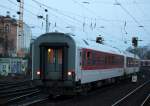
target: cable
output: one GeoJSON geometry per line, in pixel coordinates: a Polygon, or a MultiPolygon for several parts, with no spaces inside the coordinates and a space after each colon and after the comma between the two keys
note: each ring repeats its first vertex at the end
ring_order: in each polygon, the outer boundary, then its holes
{"type": "Polygon", "coordinates": [[[6,6],[0,4],[0,7],[6,9],[13,10],[11,11],[18,12],[14,9],[9,7],[9,8],[6,6]]]}
{"type": "MultiPolygon", "coordinates": [[[[94,15],[96,15],[96,13],[83,5],[79,3],[75,0],[72,0],[73,2],[81,6],[81,7],[86,9],[87,11],[88,9],[88,12],[94,15]]],[[[96,16],[100,18],[99,19],[103,20],[104,21],[109,21],[106,19],[100,17],[100,16],[96,16]]],[[[95,17],[95,18],[96,18],[97,17],[95,17]]]]}
{"type": "MultiPolygon", "coordinates": [[[[116,0],[114,1],[123,9],[121,10],[125,10],[123,11],[127,13],[125,14],[128,14],[134,21],[138,26],[142,26],[140,23],[141,22],[137,21],[135,17],[131,15],[129,11],[125,8],[124,9],[123,5],[120,4],[122,3],[120,3],[116,0]]],[[[150,35],[150,33],[143,27],[142,27],[143,29],[147,34],[148,35],[150,35]]]]}
{"type": "Polygon", "coordinates": [[[70,16],[63,13],[57,9],[51,7],[39,2],[36,0],[31,0],[34,2],[38,4],[39,5],[41,5],[50,9],[51,10],[56,12],[60,14],[73,20],[80,23],[81,22],[83,22],[79,20],[70,16]]]}
{"type": "MultiPolygon", "coordinates": [[[[1,7],[6,9],[13,10],[15,12],[17,12],[17,10],[11,8],[5,7],[7,6],[0,5],[1,7]]],[[[39,15],[37,15],[30,11],[26,9],[24,10],[32,15],[37,17],[39,15]]],[[[7,0],[12,4],[18,6],[18,5],[10,0],[7,0]]],[[[43,20],[45,20],[44,18],[43,20]]],[[[34,26],[36,26],[35,24],[34,26]]],[[[41,28],[41,27],[40,26],[40,28],[41,28]]]]}
{"type": "MultiPolygon", "coordinates": [[[[37,17],[38,15],[35,14],[29,10],[24,8],[24,10],[32,15],[37,17]]],[[[10,0],[7,0],[12,4],[18,6],[17,4],[10,0]]],[[[45,20],[43,17],[42,20],[45,20]]]]}
{"type": "MultiPolygon", "coordinates": [[[[67,18],[71,19],[74,24],[74,20],[75,21],[81,24],[82,23],[84,22],[82,21],[70,16],[63,13],[59,10],[55,8],[53,8],[44,4],[39,2],[36,0],[31,0],[40,6],[43,6],[58,14],[61,15],[65,16],[67,18]]],[[[82,28],[77,27],[76,28],[80,29],[82,28]]],[[[87,23],[86,22],[86,24],[87,24],[87,23]]]]}
{"type": "MultiPolygon", "coordinates": [[[[37,15],[26,9],[24,9],[25,11],[31,14],[32,14],[32,15],[37,17],[39,15],[37,15]]],[[[15,5],[18,5],[10,0],[8,0],[9,2],[15,5]]],[[[45,8],[41,6],[39,7],[43,8],[45,11],[45,8]]],[[[45,20],[45,18],[41,18],[44,20],[45,20]]],[[[71,24],[70,26],[72,26],[71,24]]],[[[58,18],[58,17],[57,16],[57,18],[58,18]]],[[[64,21],[64,20],[63,19],[63,21],[64,21]]],[[[61,29],[62,29],[62,28],[61,27],[61,29]]]]}
{"type": "Polygon", "coordinates": [[[15,5],[18,5],[16,3],[10,0],[8,0],[9,2],[15,5]]]}
{"type": "Polygon", "coordinates": [[[96,15],[97,17],[95,18],[102,20],[100,21],[111,22],[125,22],[122,20],[113,20],[102,18],[101,16],[97,15],[96,14],[98,14],[94,11],[86,7],[82,4],[78,3],[76,0],[72,0],[73,2],[79,5],[86,10],[89,10],[86,12],[90,12],[89,13],[94,15],[95,16],[96,15]]]}
{"type": "MultiPolygon", "coordinates": [[[[134,4],[138,9],[143,16],[143,17],[147,16],[141,8],[136,1],[137,0],[134,0],[133,4],[134,2],[134,4]]],[[[150,20],[149,19],[149,21],[150,21],[150,20]]]]}

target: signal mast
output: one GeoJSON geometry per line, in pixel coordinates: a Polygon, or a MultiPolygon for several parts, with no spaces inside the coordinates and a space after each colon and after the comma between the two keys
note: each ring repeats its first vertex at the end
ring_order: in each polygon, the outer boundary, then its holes
{"type": "MultiPolygon", "coordinates": [[[[132,45],[134,48],[134,65],[136,62],[136,49],[138,45],[138,37],[132,37],[132,45]]],[[[135,71],[135,66],[134,68],[134,74],[132,76],[132,82],[137,82],[137,75],[135,71]]]]}

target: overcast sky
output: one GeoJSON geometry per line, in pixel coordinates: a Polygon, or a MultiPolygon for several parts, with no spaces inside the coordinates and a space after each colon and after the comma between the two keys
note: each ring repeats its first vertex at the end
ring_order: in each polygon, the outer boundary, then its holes
{"type": "MultiPolygon", "coordinates": [[[[24,0],[24,22],[28,24],[28,25],[32,27],[32,32],[34,36],[38,36],[45,32],[45,20],[39,19],[37,17],[38,15],[42,15],[45,19],[46,14],[50,15],[49,16],[49,20],[50,26],[49,31],[54,31],[74,33],[81,37],[86,37],[86,39],[94,40],[96,36],[101,35],[103,36],[108,45],[113,45],[119,48],[125,48],[130,46],[131,44],[131,39],[133,36],[137,36],[140,40],[144,40],[138,43],[142,46],[150,43],[150,7],[150,0],[24,0]],[[46,13],[43,9],[47,9],[49,11],[46,13]],[[125,45],[124,41],[128,41],[125,45]]],[[[17,16],[16,12],[19,8],[18,6],[17,0],[0,0],[0,15],[6,15],[6,11],[10,11],[11,16],[15,15],[16,17],[14,18],[18,19],[18,14],[17,16]]]]}

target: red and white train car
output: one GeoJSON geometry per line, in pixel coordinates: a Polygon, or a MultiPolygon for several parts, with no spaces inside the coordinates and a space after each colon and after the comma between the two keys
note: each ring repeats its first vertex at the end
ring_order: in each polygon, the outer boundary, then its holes
{"type": "Polygon", "coordinates": [[[92,41],[81,38],[78,36],[70,34],[58,33],[49,33],[42,35],[35,40],[32,46],[32,77],[33,79],[37,79],[47,87],[50,87],[52,92],[51,93],[53,94],[59,91],[59,93],[65,93],[69,91],[76,91],[76,89],[83,88],[83,86],[91,86],[94,84],[98,84],[99,82],[106,81],[115,80],[125,75],[129,75],[139,71],[138,58],[137,59],[136,63],[134,60],[134,56],[131,54],[123,51],[119,51],[119,50],[108,46],[103,44],[96,43],[96,41],[92,41]]]}
{"type": "Polygon", "coordinates": [[[126,75],[134,73],[139,71],[140,69],[140,58],[138,56],[128,52],[124,52],[125,59],[124,64],[125,73],[126,75]]]}
{"type": "Polygon", "coordinates": [[[146,60],[141,60],[140,63],[140,70],[150,70],[150,60],[146,59],[148,60],[144,59],[146,60]]]}

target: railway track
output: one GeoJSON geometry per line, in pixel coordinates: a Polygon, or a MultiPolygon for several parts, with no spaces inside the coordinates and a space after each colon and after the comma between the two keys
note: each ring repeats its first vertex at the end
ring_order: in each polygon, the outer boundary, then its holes
{"type": "Polygon", "coordinates": [[[13,83],[0,84],[0,105],[16,106],[21,105],[25,106],[33,104],[39,102],[47,100],[49,96],[48,94],[44,94],[42,90],[39,87],[35,86],[32,80],[26,80],[28,81],[24,81],[13,83]]]}
{"type": "Polygon", "coordinates": [[[141,105],[142,106],[150,106],[150,94],[148,94],[148,95],[144,100],[141,105]]]}
{"type": "Polygon", "coordinates": [[[149,94],[150,94],[149,87],[150,89],[150,80],[149,80],[147,81],[146,82],[139,86],[135,89],[131,91],[123,97],[119,98],[116,102],[111,105],[112,106],[148,106],[146,105],[147,103],[149,98],[150,101],[150,97],[146,95],[149,94]],[[144,99],[145,98],[147,99],[144,99]]]}
{"type": "Polygon", "coordinates": [[[26,80],[22,81],[18,81],[13,83],[14,82],[0,82],[0,90],[6,89],[9,88],[14,87],[17,86],[15,87],[20,86],[26,84],[30,84],[28,83],[32,84],[33,81],[31,80],[26,80]]]}

